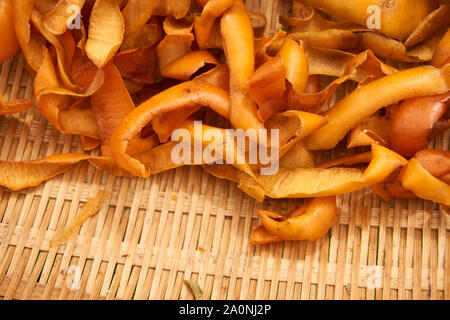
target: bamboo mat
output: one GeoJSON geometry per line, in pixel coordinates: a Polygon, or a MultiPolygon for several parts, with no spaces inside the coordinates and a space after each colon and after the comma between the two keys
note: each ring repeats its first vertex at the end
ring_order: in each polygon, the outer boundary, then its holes
{"type": "MultiPolygon", "coordinates": [[[[288,242],[255,247],[248,243],[251,229],[258,224],[257,210],[263,206],[287,212],[295,208],[298,200],[269,201],[261,205],[239,191],[235,184],[214,178],[198,167],[180,168],[146,179],[114,177],[82,163],[74,169],[39,186],[18,192],[0,190],[0,299],[194,299],[183,280],[193,281],[203,289],[205,299],[450,299],[450,218],[431,202],[422,200],[382,202],[369,189],[338,197],[340,215],[329,234],[315,242],[288,242]],[[50,248],[49,243],[55,232],[76,216],[82,205],[100,189],[112,190],[113,196],[99,214],[88,220],[66,246],[50,248]]],[[[0,160],[24,160],[69,152],[82,152],[78,137],[60,135],[34,108],[22,113],[0,117],[0,160]]],[[[23,69],[24,60],[20,55],[1,64],[0,87],[6,99],[32,97],[32,81],[23,69]]],[[[278,13],[288,14],[290,1],[274,0],[246,1],[250,10],[266,13],[270,31],[278,30],[278,13]]],[[[436,140],[436,148],[449,149],[449,134],[436,140]]]]}

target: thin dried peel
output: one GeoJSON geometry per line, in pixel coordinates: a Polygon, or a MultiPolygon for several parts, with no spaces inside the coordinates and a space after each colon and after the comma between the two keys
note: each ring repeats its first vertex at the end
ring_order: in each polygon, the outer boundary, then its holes
{"type": "Polygon", "coordinates": [[[265,189],[266,195],[272,198],[299,198],[322,197],[347,193],[368,187],[385,180],[391,173],[399,167],[404,165],[408,162],[399,155],[392,151],[375,143],[372,147],[372,160],[366,170],[362,173],[359,169],[341,168],[322,169],[316,168],[301,168],[292,170],[281,168],[277,174],[272,176],[258,176],[257,180],[261,186],[265,189]]]}
{"type": "Polygon", "coordinates": [[[264,126],[257,114],[257,104],[249,97],[249,81],[254,72],[254,64],[255,60],[254,53],[254,36],[251,22],[244,4],[241,0],[237,0],[232,7],[225,12],[221,20],[221,31],[224,42],[224,49],[230,71],[230,119],[234,127],[246,130],[251,128],[256,129],[263,129],[264,126]]]}
{"type": "Polygon", "coordinates": [[[367,9],[372,5],[377,5],[381,10],[381,15],[380,32],[390,37],[401,40],[406,39],[416,28],[424,18],[436,8],[436,4],[434,1],[422,0],[403,0],[392,2],[386,2],[382,0],[374,0],[366,1],[350,0],[345,2],[338,0],[304,0],[304,4],[320,9],[341,21],[350,21],[365,26],[368,18],[367,9]]]}
{"type": "Polygon", "coordinates": [[[24,111],[33,106],[33,102],[28,100],[20,99],[18,99],[10,101],[5,102],[1,93],[0,94],[0,116],[3,115],[20,112],[24,111]]]}
{"type": "Polygon", "coordinates": [[[34,0],[23,0],[19,1],[12,1],[13,11],[13,19],[16,36],[22,52],[27,62],[33,71],[37,71],[45,57],[48,50],[46,49],[44,37],[36,32],[32,32],[30,22],[34,4],[34,0]]]}
{"type": "Polygon", "coordinates": [[[435,68],[431,66],[425,66],[404,70],[387,76],[360,87],[348,95],[329,110],[326,114],[328,122],[325,126],[314,133],[308,139],[307,146],[310,150],[331,149],[354,127],[364,119],[373,114],[381,108],[398,102],[402,100],[429,95],[437,95],[445,93],[450,90],[450,65],[446,65],[441,69],[435,68]]]}
{"type": "Polygon", "coordinates": [[[33,24],[45,38],[48,42],[52,44],[55,49],[57,57],[57,64],[60,77],[65,87],[70,90],[78,90],[77,86],[73,82],[69,75],[69,66],[71,65],[72,61],[75,51],[76,46],[74,40],[70,31],[67,31],[61,35],[56,35],[48,31],[45,27],[43,23],[43,16],[36,10],[32,10],[31,20],[33,24]]]}
{"type": "MultiPolygon", "coordinates": [[[[367,24],[365,23],[361,25],[343,22],[336,22],[327,18],[312,8],[303,5],[294,1],[295,9],[291,18],[283,18],[282,22],[286,25],[291,28],[291,32],[286,36],[297,41],[301,40],[316,48],[338,49],[339,50],[352,51],[371,50],[380,57],[406,62],[430,61],[432,57],[436,43],[435,39],[439,37],[440,30],[448,26],[447,18],[449,9],[447,6],[442,6],[431,12],[418,24],[405,42],[390,37],[378,32],[379,29],[374,30],[362,26],[367,24]]],[[[351,3],[348,8],[361,6],[359,4],[351,3]]],[[[386,12],[381,12],[382,16],[386,19],[386,12]]],[[[400,7],[405,10],[404,2],[400,7]]],[[[370,8],[370,4],[367,4],[367,8],[370,8]]],[[[367,14],[365,20],[370,16],[367,14]]],[[[390,13],[394,12],[389,9],[390,13]]]]}
{"type": "Polygon", "coordinates": [[[436,203],[449,206],[450,204],[450,185],[436,178],[423,167],[417,159],[412,158],[401,175],[400,180],[403,187],[408,190],[413,192],[419,197],[423,199],[430,200],[436,203]]]}
{"type": "Polygon", "coordinates": [[[53,238],[50,242],[50,248],[66,244],[78,231],[85,222],[91,217],[99,213],[101,209],[109,199],[111,196],[111,192],[103,190],[100,190],[95,197],[88,199],[81,212],[62,230],[56,233],[53,238]]]}
{"type": "MultiPolygon", "coordinates": [[[[302,110],[310,112],[320,112],[330,98],[343,83],[349,80],[355,80],[362,84],[385,76],[396,72],[396,69],[386,65],[376,58],[371,51],[365,51],[348,59],[333,61],[331,65],[338,65],[344,62],[344,65],[339,67],[342,71],[338,78],[328,85],[326,88],[319,92],[300,92],[293,89],[288,96],[288,104],[289,108],[302,110]]],[[[314,56],[308,55],[307,49],[308,62],[314,60],[314,56]]],[[[327,52],[322,51],[319,55],[324,54],[328,56],[327,52]]],[[[315,74],[311,69],[311,62],[309,68],[311,74],[315,74]]],[[[321,65],[323,61],[321,57],[320,62],[321,65]]],[[[331,68],[325,67],[328,71],[331,68]]]]}
{"type": "Polygon", "coordinates": [[[88,151],[92,150],[100,146],[101,144],[101,140],[94,138],[93,138],[86,136],[80,135],[80,138],[83,150],[88,151]]]}
{"type": "Polygon", "coordinates": [[[442,29],[448,27],[450,24],[448,18],[450,15],[450,5],[441,5],[440,7],[432,12],[426,17],[422,20],[416,28],[409,36],[405,41],[404,45],[408,47],[413,46],[425,40],[442,29]]]}
{"type": "Polygon", "coordinates": [[[213,29],[214,23],[219,16],[220,16],[233,5],[236,0],[211,0],[206,3],[200,16],[196,17],[194,21],[194,29],[197,43],[200,49],[206,49],[213,29]]]}
{"type": "Polygon", "coordinates": [[[172,16],[177,19],[181,19],[181,18],[185,17],[189,10],[191,5],[191,0],[155,0],[154,9],[153,14],[157,15],[166,16],[172,16]]]}
{"type": "MultiPolygon", "coordinates": [[[[421,167],[435,178],[447,185],[450,184],[450,152],[441,150],[429,150],[425,149],[415,154],[414,159],[417,160],[421,167]]],[[[403,186],[401,182],[401,178],[406,168],[402,168],[402,170],[399,169],[392,173],[385,181],[373,186],[373,190],[379,197],[388,202],[394,198],[407,199],[411,199],[415,198],[426,189],[428,188],[428,184],[419,185],[415,183],[414,189],[417,193],[417,195],[403,186]]],[[[424,184],[427,181],[423,180],[424,184]]],[[[436,180],[431,179],[432,182],[436,180]]]]}
{"type": "Polygon", "coordinates": [[[261,186],[250,176],[244,172],[231,165],[226,165],[210,164],[203,166],[204,170],[217,178],[224,179],[238,183],[238,188],[254,199],[259,202],[263,202],[265,198],[265,193],[261,186]]]}
{"type": "Polygon", "coordinates": [[[294,41],[288,39],[284,43],[280,51],[276,57],[270,59],[257,69],[249,81],[249,96],[258,104],[259,108],[257,112],[260,119],[264,122],[271,118],[275,114],[283,109],[288,102],[288,95],[300,94],[304,92],[307,86],[309,75],[309,67],[307,58],[302,44],[298,44],[294,41]]]}
{"type": "Polygon", "coordinates": [[[43,182],[52,178],[70,169],[77,163],[88,159],[90,155],[78,154],[64,154],[60,155],[52,156],[46,158],[29,161],[14,162],[0,161],[0,170],[3,174],[0,177],[0,186],[7,188],[14,191],[20,190],[25,188],[37,186],[43,182]]]}
{"type": "Polygon", "coordinates": [[[161,73],[159,68],[156,47],[156,45],[152,45],[120,52],[114,57],[113,61],[114,65],[118,68],[122,76],[127,79],[138,83],[147,84],[153,84],[161,81],[161,73]]]}
{"type": "Polygon", "coordinates": [[[92,108],[71,108],[69,109],[59,110],[58,115],[58,122],[62,132],[69,134],[77,134],[95,139],[100,139],[100,129],[95,116],[94,112],[92,108]]]}
{"type": "Polygon", "coordinates": [[[315,167],[315,157],[313,153],[306,148],[303,141],[297,141],[280,159],[280,167],[288,169],[305,168],[311,168],[315,167]]]}
{"type": "Polygon", "coordinates": [[[432,59],[432,65],[436,66],[437,67],[441,67],[445,65],[446,63],[450,62],[450,29],[448,29],[444,36],[443,36],[434,53],[432,59]]]}
{"type": "Polygon", "coordinates": [[[125,29],[124,22],[119,6],[116,0],[96,0],[95,4],[92,10],[90,18],[88,37],[85,48],[86,54],[97,67],[101,69],[112,59],[122,44],[125,29]]]}
{"type": "MultiPolygon", "coordinates": [[[[375,114],[363,120],[358,126],[351,130],[347,147],[350,148],[366,146],[370,146],[374,143],[378,143],[384,146],[389,146],[390,140],[389,129],[390,123],[390,119],[386,117],[375,114]]],[[[392,149],[397,152],[399,150],[392,149]]]]}
{"type": "Polygon", "coordinates": [[[51,32],[56,35],[61,35],[67,31],[68,24],[73,22],[68,20],[73,16],[74,12],[73,8],[79,8],[81,14],[81,8],[83,7],[85,0],[59,0],[55,7],[49,12],[45,14],[43,21],[45,27],[51,32]]]}
{"type": "Polygon", "coordinates": [[[218,65],[219,63],[213,55],[207,51],[193,51],[175,60],[164,66],[164,67],[161,71],[162,77],[188,81],[186,80],[190,80],[193,75],[203,67],[207,65],[218,65]]]}
{"type": "MultiPolygon", "coordinates": [[[[164,68],[172,62],[185,55],[191,52],[191,45],[194,40],[194,36],[190,31],[185,33],[179,33],[169,34],[158,44],[157,51],[159,67],[160,70],[164,70],[164,68]]],[[[181,26],[179,27],[181,28],[185,29],[181,26]]]]}
{"type": "Polygon", "coordinates": [[[231,163],[234,167],[253,177],[253,173],[249,165],[246,163],[244,154],[245,150],[240,150],[235,143],[228,145],[231,142],[226,140],[226,130],[219,128],[208,126],[203,124],[197,125],[192,120],[186,120],[179,128],[188,131],[190,139],[187,141],[183,140],[182,144],[186,146],[180,150],[180,143],[175,141],[169,142],[156,147],[148,152],[134,156],[148,168],[150,172],[156,174],[171,169],[186,165],[197,165],[208,164],[220,159],[225,163],[231,163]],[[175,163],[172,156],[173,151],[185,158],[185,152],[189,152],[189,163],[175,163]],[[213,150],[221,150],[223,154],[212,156],[210,160],[204,156],[209,151],[210,156],[213,150]],[[194,150],[197,145],[202,155],[201,159],[195,159],[194,150]],[[229,147],[233,149],[232,155],[227,153],[229,147]],[[220,140],[215,140],[217,136],[220,140]]]}
{"type": "Polygon", "coordinates": [[[198,284],[187,280],[182,281],[189,287],[193,295],[195,300],[202,300],[203,296],[203,292],[198,284]]]}
{"type": "Polygon", "coordinates": [[[336,196],[330,197],[316,198],[297,209],[286,216],[274,212],[263,210],[259,210],[259,216],[263,226],[258,226],[252,230],[251,241],[252,244],[262,244],[287,240],[306,240],[315,241],[327,233],[332,226],[337,217],[337,213],[336,196]]]}
{"type": "Polygon", "coordinates": [[[268,61],[255,71],[249,81],[249,95],[259,106],[257,113],[260,120],[264,122],[269,119],[278,112],[285,106],[287,100],[286,93],[287,89],[286,84],[286,69],[283,63],[282,57],[278,55],[274,58],[268,61]]]}
{"type": "Polygon", "coordinates": [[[135,48],[135,44],[147,22],[150,18],[153,12],[155,3],[154,1],[140,0],[129,0],[126,5],[122,11],[122,15],[124,20],[124,37],[122,46],[122,50],[125,50],[135,48]]]}
{"type": "MultiPolygon", "coordinates": [[[[35,102],[40,112],[62,133],[79,135],[84,150],[91,150],[101,145],[103,157],[69,154],[22,162],[0,162],[6,173],[0,185],[16,190],[37,185],[83,161],[116,176],[147,176],[187,164],[201,165],[214,176],[237,182],[239,189],[261,202],[267,197],[278,198],[317,198],[287,216],[267,211],[259,212],[264,225],[253,229],[251,243],[258,244],[287,240],[316,239],[326,233],[336,217],[335,195],[370,187],[384,199],[422,197],[448,206],[450,174],[449,155],[443,151],[418,150],[450,127],[447,105],[450,85],[448,1],[420,0],[383,1],[379,0],[356,1],[294,0],[290,18],[281,17],[281,22],[290,29],[290,34],[283,31],[261,39],[267,23],[266,16],[248,11],[242,0],[153,1],[131,0],[30,0],[10,1],[0,0],[0,25],[6,26],[5,44],[0,53],[0,61],[9,58],[21,47],[26,61],[26,69],[34,76],[35,102]],[[172,152],[184,144],[169,140],[176,129],[185,129],[190,135],[190,148],[182,150],[193,158],[195,146],[203,152],[225,145],[226,129],[269,129],[268,141],[252,141],[247,137],[245,141],[254,143],[239,150],[236,138],[228,142],[235,152],[233,158],[223,153],[221,161],[232,160],[233,164],[213,164],[215,157],[196,159],[191,163],[174,163],[172,152]],[[315,165],[315,150],[333,148],[351,131],[348,147],[372,145],[372,152],[364,152],[315,165]],[[280,171],[272,176],[262,175],[269,165],[252,161],[252,147],[274,149],[278,155],[280,171]],[[346,81],[357,81],[357,88],[322,115],[318,115],[339,87],[346,81]],[[433,66],[425,66],[399,71],[381,62],[376,56],[405,62],[431,62],[433,66]],[[369,5],[378,5],[381,9],[381,30],[371,30],[367,24],[369,5]],[[68,26],[75,5],[81,8],[80,27],[75,30],[68,26]],[[279,129],[279,145],[272,145],[270,129],[279,129]],[[322,89],[323,75],[337,78],[322,89]],[[200,118],[203,122],[201,135],[196,130],[200,118]],[[386,117],[376,112],[386,107],[386,117]],[[369,163],[365,171],[356,168],[369,163]],[[415,158],[407,162],[401,155],[415,158]]],[[[33,104],[28,101],[17,100],[4,103],[0,98],[0,115],[24,110],[33,104]]],[[[74,223],[63,238],[74,233],[78,226],[74,223]]]]}
{"type": "Polygon", "coordinates": [[[105,75],[105,80],[101,88],[94,93],[90,98],[92,108],[99,127],[100,134],[103,146],[104,155],[109,155],[109,146],[112,133],[119,124],[135,107],[133,102],[127,90],[126,89],[118,69],[111,63],[102,68],[105,75]]]}
{"type": "Polygon", "coordinates": [[[372,152],[367,152],[363,153],[352,155],[347,156],[333,160],[328,161],[316,166],[316,168],[326,169],[336,167],[350,166],[369,163],[372,159],[372,152]]]}
{"type": "Polygon", "coordinates": [[[71,91],[61,87],[59,83],[55,68],[49,53],[48,52],[45,58],[37,73],[34,86],[36,105],[40,111],[53,126],[62,131],[59,121],[59,110],[67,107],[67,102],[66,97],[86,98],[90,96],[100,89],[104,81],[104,74],[102,70],[96,70],[91,82],[84,92],[79,93],[71,91]]]}
{"type": "Polygon", "coordinates": [[[218,87],[201,80],[195,80],[182,83],[172,87],[153,97],[131,111],[115,130],[111,139],[111,151],[113,156],[122,167],[139,176],[143,177],[147,177],[150,173],[149,169],[145,167],[142,163],[126,154],[128,142],[135,136],[149,123],[158,115],[185,107],[192,106],[208,106],[216,110],[229,110],[229,100],[228,93],[218,87]]]}
{"type": "Polygon", "coordinates": [[[0,62],[1,62],[14,56],[19,50],[19,45],[18,41],[14,27],[14,23],[13,19],[14,17],[12,1],[8,0],[0,0],[0,29],[3,30],[2,39],[2,45],[0,51],[0,62]]]}

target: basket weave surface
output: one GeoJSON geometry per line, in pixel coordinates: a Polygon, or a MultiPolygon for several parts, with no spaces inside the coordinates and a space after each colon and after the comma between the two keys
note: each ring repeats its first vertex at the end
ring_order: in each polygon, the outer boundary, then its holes
{"type": "MultiPolygon", "coordinates": [[[[258,224],[257,210],[262,206],[239,191],[234,183],[216,179],[196,167],[179,168],[147,179],[113,177],[86,164],[82,165],[39,186],[18,192],[0,190],[0,299],[194,299],[183,280],[188,279],[200,285],[207,299],[450,299],[450,218],[431,202],[422,200],[382,202],[369,189],[338,197],[340,215],[329,234],[315,242],[289,242],[255,247],[248,243],[251,228],[258,224]],[[113,191],[112,198],[99,214],[88,220],[66,246],[50,248],[49,243],[55,233],[75,217],[84,203],[101,188],[113,191]]],[[[68,152],[82,152],[79,138],[60,134],[33,108],[22,113],[0,117],[0,160],[28,160],[68,152]]],[[[1,65],[0,90],[7,99],[32,97],[32,81],[23,69],[24,59],[19,55],[1,65]]],[[[249,10],[266,13],[269,33],[279,29],[278,14],[288,14],[290,0],[247,0],[249,10]]],[[[263,206],[286,212],[296,207],[297,200],[268,201],[263,206]]],[[[437,139],[435,148],[449,149],[449,134],[437,139]]]]}

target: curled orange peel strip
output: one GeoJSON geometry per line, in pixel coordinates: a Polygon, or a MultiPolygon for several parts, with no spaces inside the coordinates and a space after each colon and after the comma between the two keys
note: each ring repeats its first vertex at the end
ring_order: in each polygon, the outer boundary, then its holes
{"type": "Polygon", "coordinates": [[[233,5],[236,0],[212,0],[207,2],[203,8],[201,15],[195,18],[194,23],[194,29],[197,43],[200,49],[204,49],[207,47],[208,43],[213,27],[215,20],[220,16],[233,5]]]}
{"type": "Polygon", "coordinates": [[[450,205],[450,185],[438,179],[426,170],[416,158],[412,158],[401,175],[400,180],[403,187],[408,190],[414,192],[418,197],[448,206],[450,205]]]}
{"type": "Polygon", "coordinates": [[[28,100],[18,99],[11,101],[6,101],[8,102],[3,101],[3,98],[1,92],[0,94],[0,116],[3,115],[20,112],[26,110],[32,106],[33,106],[33,102],[28,100]]]}
{"type": "Polygon", "coordinates": [[[403,100],[421,96],[442,94],[450,91],[450,64],[440,69],[429,66],[425,66],[404,70],[381,78],[358,88],[339,102],[325,113],[328,119],[328,123],[309,137],[307,143],[307,147],[311,150],[331,149],[337,145],[339,141],[343,139],[348,132],[363,120],[382,108],[396,103],[403,100]]]}
{"type": "Polygon", "coordinates": [[[14,27],[13,14],[13,8],[12,1],[8,0],[0,0],[0,30],[2,30],[2,45],[0,49],[0,62],[12,57],[18,52],[20,48],[14,27]]]}
{"type": "Polygon", "coordinates": [[[263,210],[259,210],[259,216],[263,226],[258,226],[252,230],[251,241],[252,244],[262,244],[287,240],[307,240],[314,241],[325,235],[332,226],[337,217],[337,213],[336,196],[330,197],[316,198],[308,202],[286,216],[274,212],[263,210]]]}
{"type": "Polygon", "coordinates": [[[213,55],[207,51],[193,51],[171,62],[165,66],[161,71],[162,77],[187,81],[199,70],[203,67],[207,65],[218,65],[219,63],[213,55]]]}
{"type": "Polygon", "coordinates": [[[329,169],[311,168],[285,169],[281,167],[277,174],[270,176],[257,176],[257,181],[266,190],[266,195],[272,198],[305,198],[329,196],[347,193],[362,189],[368,187],[385,180],[393,171],[402,166],[406,165],[407,161],[402,157],[389,149],[373,143],[372,148],[372,160],[364,172],[358,169],[346,168],[333,168],[329,169]]]}
{"type": "Polygon", "coordinates": [[[257,114],[257,104],[249,97],[249,81],[254,72],[255,57],[254,54],[254,36],[250,18],[244,4],[241,0],[237,0],[232,7],[225,12],[221,20],[221,31],[224,42],[224,49],[230,71],[230,119],[234,127],[246,130],[251,128],[256,130],[265,128],[257,114]]]}
{"type": "Polygon", "coordinates": [[[135,136],[158,115],[167,112],[176,110],[182,107],[199,105],[208,106],[215,110],[220,114],[226,116],[229,111],[229,100],[228,93],[218,87],[203,81],[195,80],[182,83],[172,87],[153,97],[131,111],[115,130],[111,138],[111,152],[114,159],[125,169],[140,177],[148,177],[151,172],[143,164],[126,153],[128,142],[135,136]]]}

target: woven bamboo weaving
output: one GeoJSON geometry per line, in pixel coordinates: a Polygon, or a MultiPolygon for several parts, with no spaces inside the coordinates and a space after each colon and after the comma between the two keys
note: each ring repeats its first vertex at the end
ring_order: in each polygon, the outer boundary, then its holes
{"type": "MultiPolygon", "coordinates": [[[[114,177],[85,163],[37,187],[15,192],[0,189],[0,299],[193,299],[192,293],[183,281],[189,280],[199,285],[206,299],[450,299],[450,218],[433,202],[418,200],[395,200],[390,203],[383,202],[368,189],[338,197],[339,217],[328,234],[316,242],[292,241],[261,246],[249,245],[250,230],[259,223],[257,210],[263,207],[288,212],[296,207],[297,200],[267,201],[262,205],[238,190],[236,184],[212,177],[199,167],[182,167],[147,179],[114,177]],[[78,233],[65,246],[49,247],[52,237],[79,213],[82,206],[101,189],[112,191],[112,196],[99,214],[86,221],[78,233]]],[[[27,160],[68,152],[83,152],[78,137],[59,134],[34,107],[21,113],[0,117],[0,160],[27,160]]],[[[24,69],[24,58],[19,55],[1,64],[0,89],[6,99],[32,98],[32,80],[24,69]]],[[[249,10],[266,14],[268,25],[267,32],[272,33],[280,29],[279,14],[289,14],[290,0],[247,0],[249,10]]],[[[450,149],[449,133],[433,142],[438,149],[450,149]]],[[[331,104],[345,94],[347,87],[336,94],[331,104]]]]}

